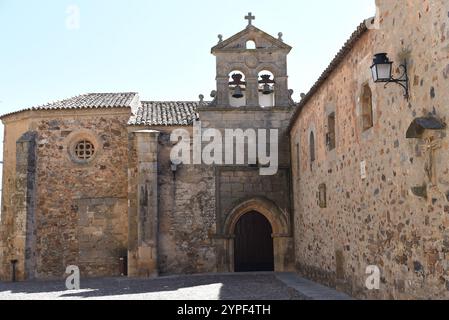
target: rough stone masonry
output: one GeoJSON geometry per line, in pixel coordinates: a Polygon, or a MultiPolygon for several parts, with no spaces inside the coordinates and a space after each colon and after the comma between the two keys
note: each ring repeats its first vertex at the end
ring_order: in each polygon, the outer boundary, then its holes
{"type": "Polygon", "coordinates": [[[83,277],[118,276],[126,269],[129,276],[156,277],[160,275],[232,271],[243,266],[255,271],[267,261],[247,258],[260,251],[274,266],[273,271],[294,271],[359,298],[391,299],[449,298],[449,180],[447,126],[449,107],[449,0],[419,0],[401,1],[377,0],[377,16],[365,22],[358,28],[309,92],[298,104],[294,102],[288,86],[287,57],[292,48],[279,36],[273,37],[254,26],[254,15],[243,30],[226,40],[221,36],[211,52],[216,58],[216,89],[212,94],[213,101],[142,101],[137,93],[90,93],[46,105],[21,110],[1,117],[5,126],[2,209],[0,227],[0,280],[11,281],[14,261],[17,279],[61,279],[68,265],[79,265],[83,277]],[[204,129],[279,129],[279,170],[273,176],[260,176],[260,164],[228,165],[177,165],[171,162],[170,152],[175,144],[170,138],[172,131],[181,128],[193,133],[195,120],[201,120],[204,129]],[[375,54],[385,52],[393,62],[393,76],[399,78],[404,70],[400,65],[406,62],[410,97],[404,98],[404,89],[393,82],[387,85],[374,83],[370,69],[375,54]],[[369,290],[365,285],[367,266],[379,267],[381,275],[379,290],[369,290]],[[258,225],[269,224],[269,229],[248,228],[244,218],[257,213],[258,225]],[[244,244],[255,240],[268,245],[246,248],[244,244]]]}
{"type": "Polygon", "coordinates": [[[358,298],[404,299],[449,298],[449,179],[447,130],[445,125],[449,114],[449,84],[447,71],[449,67],[449,1],[383,1],[377,1],[378,15],[374,21],[361,25],[309,93],[300,103],[290,127],[293,181],[296,269],[304,275],[340,289],[358,298]],[[403,97],[404,91],[398,84],[374,84],[370,69],[374,54],[386,52],[393,62],[393,76],[398,79],[404,71],[399,65],[407,61],[410,92],[409,100],[403,97]],[[368,290],[365,286],[366,268],[371,265],[378,266],[381,272],[380,290],[368,290]],[[324,184],[326,192],[325,201],[321,207],[317,195],[324,184]],[[335,141],[335,148],[330,148],[329,137],[335,141]],[[310,161],[312,149],[315,153],[315,161],[310,161]],[[311,135],[315,140],[312,147],[311,135]]]}

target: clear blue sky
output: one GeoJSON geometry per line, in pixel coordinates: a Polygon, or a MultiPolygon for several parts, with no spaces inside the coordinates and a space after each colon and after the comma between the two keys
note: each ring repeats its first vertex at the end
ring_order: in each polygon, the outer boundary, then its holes
{"type": "Polygon", "coordinates": [[[250,11],[256,16],[255,26],[275,36],[282,30],[284,41],[293,47],[289,60],[289,87],[295,90],[295,100],[299,100],[299,93],[308,90],[361,21],[375,14],[374,0],[275,0],[218,1],[214,0],[162,0],[158,1],[146,0],[41,0],[37,1],[21,0],[0,0],[0,114],[88,92],[108,92],[135,91],[140,93],[142,99],[157,100],[197,100],[200,92],[208,98],[211,90],[215,89],[215,61],[209,49],[217,43],[217,34],[223,34],[225,39],[242,30],[248,22],[242,18],[250,11]],[[66,23],[69,16],[67,10],[70,5],[76,5],[80,11],[79,29],[70,30],[66,23]]]}

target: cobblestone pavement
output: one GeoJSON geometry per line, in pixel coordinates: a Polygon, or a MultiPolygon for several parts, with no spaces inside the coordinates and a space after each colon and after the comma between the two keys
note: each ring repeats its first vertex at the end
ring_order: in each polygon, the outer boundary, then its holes
{"type": "Polygon", "coordinates": [[[122,278],[81,279],[81,291],[65,291],[65,280],[58,281],[10,283],[0,282],[0,300],[19,300],[92,299],[137,300],[302,300],[302,294],[288,286],[273,273],[260,273],[256,274],[243,274],[180,276],[159,278],[150,280],[122,278]]]}

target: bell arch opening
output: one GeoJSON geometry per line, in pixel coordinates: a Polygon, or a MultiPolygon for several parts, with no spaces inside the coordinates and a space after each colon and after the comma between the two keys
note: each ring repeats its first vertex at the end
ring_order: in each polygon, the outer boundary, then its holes
{"type": "Polygon", "coordinates": [[[259,105],[262,107],[273,107],[275,104],[275,78],[272,72],[266,70],[262,70],[258,75],[258,91],[259,105]]]}
{"type": "Polygon", "coordinates": [[[257,48],[256,44],[254,40],[249,40],[245,43],[247,44],[245,45],[247,50],[253,50],[257,49],[257,48]]]}
{"type": "Polygon", "coordinates": [[[235,70],[229,73],[229,102],[232,107],[241,107],[246,105],[247,96],[246,93],[246,83],[245,74],[241,71],[235,70]]]}

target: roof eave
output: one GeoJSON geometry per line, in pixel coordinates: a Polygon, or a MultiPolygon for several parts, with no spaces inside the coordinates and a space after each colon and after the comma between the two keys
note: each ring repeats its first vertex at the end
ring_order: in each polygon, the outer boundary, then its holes
{"type": "Polygon", "coordinates": [[[321,87],[329,78],[338,67],[339,67],[343,60],[343,58],[347,56],[355,45],[369,29],[368,28],[365,21],[362,22],[340,50],[309,91],[303,99],[298,103],[297,108],[290,121],[288,128],[288,132],[291,132],[297,120],[303,109],[310,100],[321,87]]]}
{"type": "Polygon", "coordinates": [[[91,107],[69,108],[46,108],[48,109],[42,108],[29,108],[20,110],[5,114],[0,116],[0,120],[2,121],[6,120],[11,117],[23,114],[34,112],[41,112],[74,111],[89,110],[110,109],[131,109],[131,107],[129,106],[105,106],[103,107],[91,107]]]}

